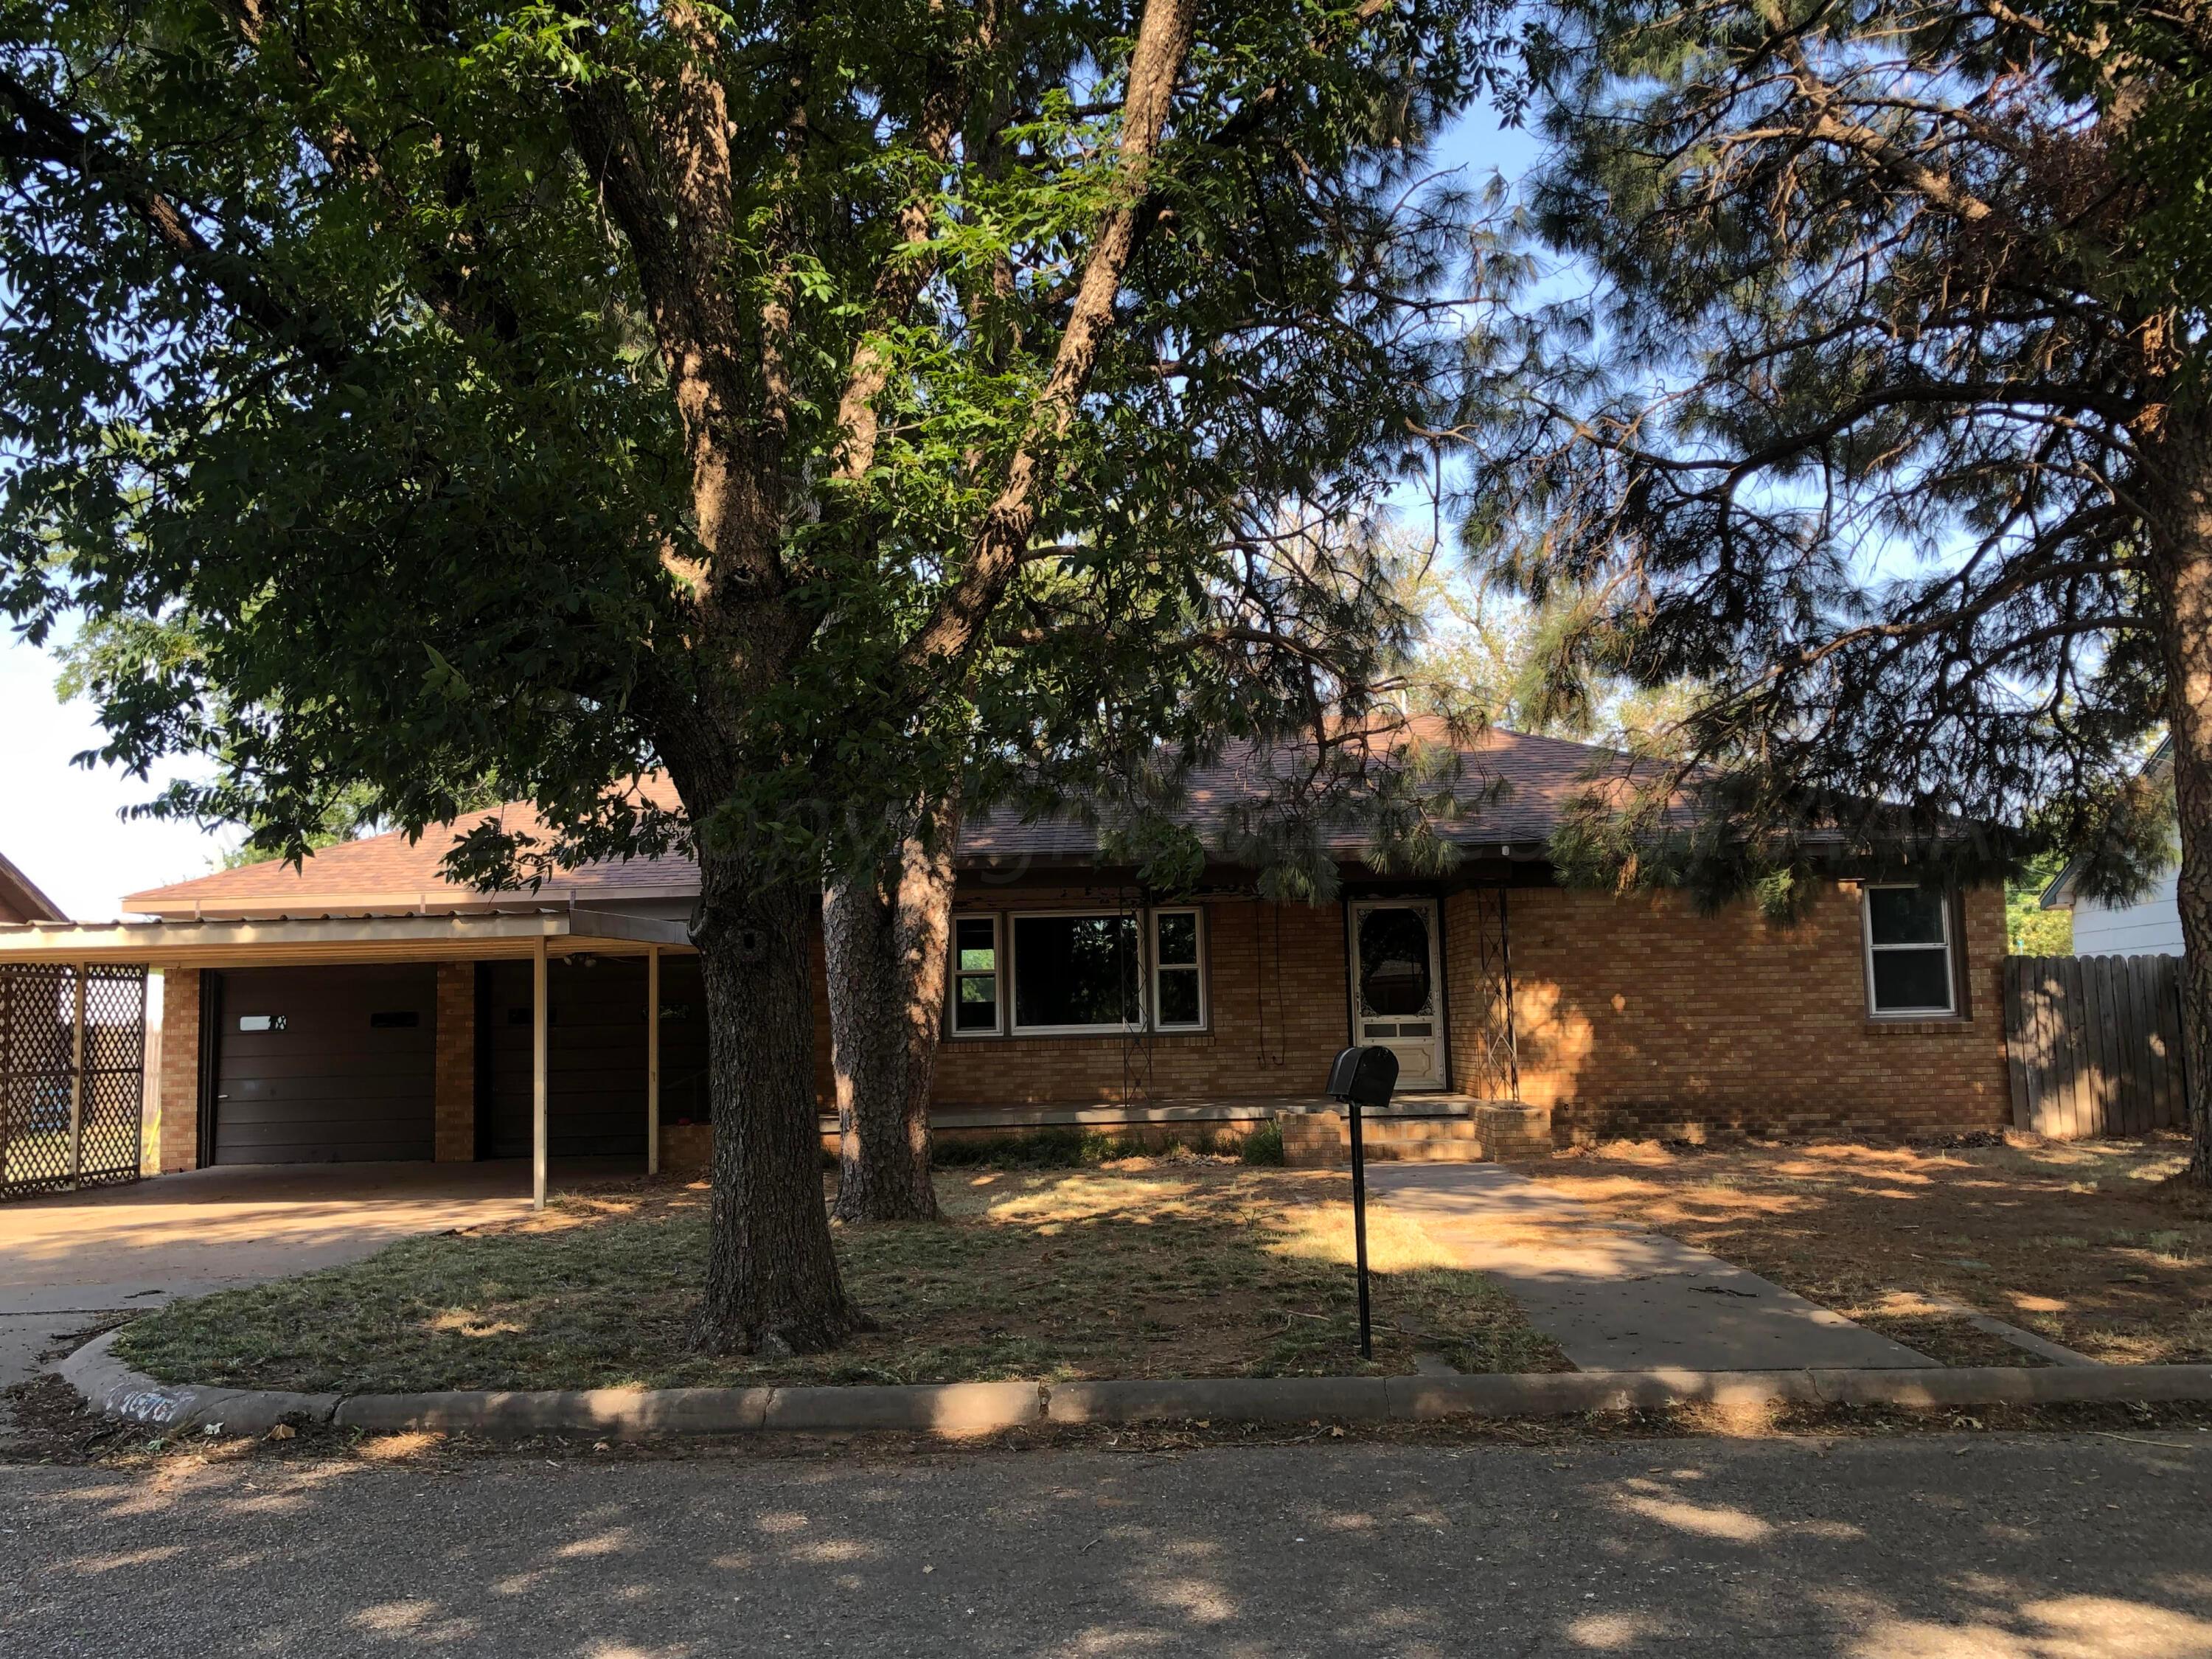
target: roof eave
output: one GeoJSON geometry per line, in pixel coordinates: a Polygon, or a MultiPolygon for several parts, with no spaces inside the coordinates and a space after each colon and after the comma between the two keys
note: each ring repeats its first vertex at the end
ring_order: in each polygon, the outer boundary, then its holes
{"type": "Polygon", "coordinates": [[[324,915],[193,921],[0,924],[0,963],[141,963],[166,968],[443,959],[474,960],[533,956],[542,945],[550,954],[641,953],[650,948],[691,951],[686,924],[609,912],[511,908],[505,911],[398,916],[324,915]]]}
{"type": "Polygon", "coordinates": [[[64,921],[69,920],[65,912],[4,854],[0,854],[0,896],[32,921],[64,921]]]}
{"type": "Polygon", "coordinates": [[[405,916],[414,915],[488,912],[516,908],[597,909],[623,903],[696,899],[697,888],[663,886],[592,890],[586,892],[564,888],[535,893],[512,890],[483,895],[465,889],[352,893],[307,891],[284,896],[242,896],[185,899],[161,896],[173,890],[157,889],[125,896],[122,911],[165,921],[256,920],[308,914],[405,916]]]}

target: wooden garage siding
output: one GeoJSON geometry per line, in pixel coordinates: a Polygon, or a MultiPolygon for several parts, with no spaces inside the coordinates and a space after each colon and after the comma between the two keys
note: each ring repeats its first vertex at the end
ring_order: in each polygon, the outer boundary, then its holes
{"type": "Polygon", "coordinates": [[[435,978],[431,966],[379,966],[229,970],[221,975],[221,1028],[216,1035],[215,1161],[219,1164],[341,1162],[428,1159],[434,1144],[435,978]],[[239,1020],[254,1015],[283,1016],[283,1030],[241,1031],[239,1020]],[[413,1012],[415,1025],[373,1027],[372,1014],[413,1012]]]}

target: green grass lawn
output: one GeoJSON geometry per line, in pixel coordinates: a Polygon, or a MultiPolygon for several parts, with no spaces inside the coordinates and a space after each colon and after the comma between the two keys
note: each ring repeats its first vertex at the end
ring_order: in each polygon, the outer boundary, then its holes
{"type": "Polygon", "coordinates": [[[694,1353],[685,1332],[699,1292],[705,1233],[705,1190],[638,1185],[565,1199],[533,1221],[407,1240],[356,1265],[170,1305],[131,1325],[116,1346],[119,1358],[163,1381],[340,1391],[798,1382],[909,1382],[998,1379],[1405,1372],[1417,1352],[1437,1352],[1463,1370],[1566,1370],[1565,1360],[1484,1275],[1452,1267],[1414,1226],[1370,1210],[1376,1359],[1364,1366],[1356,1352],[1350,1211],[1340,1172],[1261,1170],[1195,1159],[1107,1170],[947,1170],[939,1179],[949,1223],[836,1228],[847,1285],[878,1326],[835,1352],[772,1361],[694,1353]]]}

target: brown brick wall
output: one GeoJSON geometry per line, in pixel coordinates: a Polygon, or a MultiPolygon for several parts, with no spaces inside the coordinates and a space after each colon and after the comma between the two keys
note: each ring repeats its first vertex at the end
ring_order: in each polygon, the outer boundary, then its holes
{"type": "MultiPolygon", "coordinates": [[[[1998,990],[2004,935],[2001,893],[1978,891],[1965,900],[1969,1014],[1963,1021],[1906,1026],[1866,1018],[1856,886],[1841,883],[1796,927],[1771,927],[1747,905],[1708,918],[1673,896],[1626,899],[1552,888],[1516,889],[1510,896],[1522,1098],[1552,1109],[1561,1138],[1692,1127],[1895,1133],[2001,1126],[2008,1113],[1998,990]]],[[[948,1039],[940,1051],[933,1098],[941,1109],[1316,1094],[1347,1031],[1343,908],[1236,898],[1206,902],[1209,1030],[1150,1036],[948,1039]]],[[[435,1153],[441,1161],[474,1157],[474,971],[459,963],[439,968],[435,1153]]],[[[196,1165],[200,975],[195,969],[166,975],[158,1146],[163,1171],[196,1165]]],[[[1461,893],[1443,904],[1446,981],[1455,1086],[1469,1087],[1475,1021],[1472,900],[1461,893]]],[[[1124,903],[1123,896],[1073,887],[962,892],[962,912],[1124,903]]],[[[829,1019],[818,935],[814,947],[817,1099],[831,1110],[829,1019]]]]}
{"type": "Polygon", "coordinates": [[[434,1159],[439,1162],[473,1161],[477,1152],[476,969],[473,963],[441,963],[436,969],[434,1088],[434,1159]]]}
{"type": "MultiPolygon", "coordinates": [[[[1342,908],[1234,898],[1205,904],[1209,1030],[1201,1033],[1132,1037],[947,1038],[940,1051],[932,1097],[942,1108],[1056,1103],[1093,1103],[1221,1096],[1312,1095],[1323,1085],[1330,1060],[1345,1042],[1348,1012],[1342,908]]],[[[962,893],[957,908],[962,913],[1125,902],[1073,888],[1023,892],[1017,899],[962,893]]]]}
{"type": "Polygon", "coordinates": [[[199,1085],[201,972],[197,969],[169,969],[162,974],[162,1030],[158,1072],[158,1169],[162,1174],[188,1170],[198,1167],[198,1118],[199,1085]]]}
{"type": "MultiPolygon", "coordinates": [[[[1796,927],[1771,926],[1747,903],[1705,917],[1677,895],[1628,898],[1553,888],[1515,890],[1510,898],[1521,1097],[1551,1108],[1560,1139],[1703,1127],[1787,1133],[1820,1131],[1888,1134],[1998,1127],[2008,1115],[1999,988],[2005,937],[2002,893],[1991,888],[1964,899],[1967,1018],[1909,1024],[1868,1019],[1862,960],[1858,888],[1849,882],[1830,888],[1796,927]]],[[[1472,900],[1462,894],[1448,901],[1446,940],[1458,948],[1446,970],[1452,987],[1455,1080],[1465,1085],[1477,1012],[1467,938],[1472,900]]]]}

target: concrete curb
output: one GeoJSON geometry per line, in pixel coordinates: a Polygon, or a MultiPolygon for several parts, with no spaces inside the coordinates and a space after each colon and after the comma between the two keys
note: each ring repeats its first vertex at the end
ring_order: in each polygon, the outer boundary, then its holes
{"type": "Polygon", "coordinates": [[[119,1329],[101,1335],[66,1357],[58,1371],[101,1416],[166,1429],[198,1428],[217,1433],[259,1434],[287,1419],[328,1422],[340,1402],[339,1395],[271,1390],[238,1390],[196,1385],[166,1385],[130,1368],[109,1352],[119,1329]]]}
{"type": "Polygon", "coordinates": [[[1384,1421],[1391,1416],[1390,1384],[1401,1379],[1359,1376],[1355,1377],[1115,1380],[1054,1384],[1046,1392],[1046,1420],[1059,1424],[1182,1421],[1199,1419],[1279,1423],[1329,1419],[1349,1421],[1384,1421]]]}
{"type": "Polygon", "coordinates": [[[1705,1372],[1684,1370],[1336,1377],[1124,1380],[1046,1384],[1025,1382],[896,1386],[448,1392],[349,1395],[163,1384],[131,1370],[111,1354],[112,1331],[68,1356],[59,1372],[102,1416],[165,1430],[257,1435],[286,1420],[386,1432],[424,1430],[511,1437],[547,1433],[611,1439],[763,1431],[906,1431],[963,1439],[1041,1423],[1401,1421],[1544,1417],[1688,1405],[1840,1404],[1921,1408],[2130,1401],[2212,1401],[2212,1365],[1705,1372]]]}

